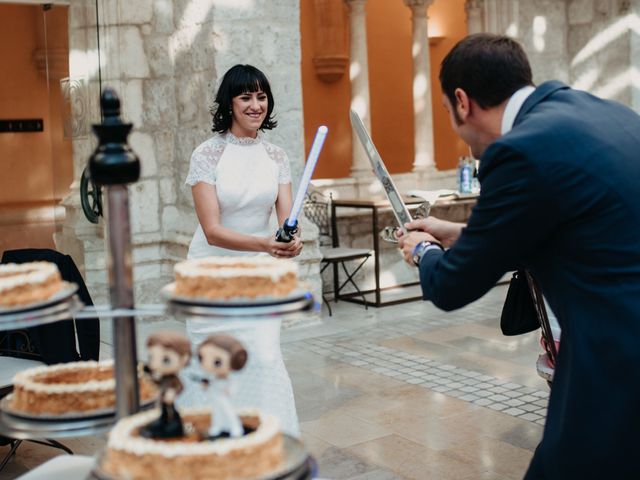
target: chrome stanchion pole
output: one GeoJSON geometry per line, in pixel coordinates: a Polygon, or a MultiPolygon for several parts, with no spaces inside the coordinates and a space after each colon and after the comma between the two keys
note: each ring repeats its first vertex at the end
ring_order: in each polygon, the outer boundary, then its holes
{"type": "MultiPolygon", "coordinates": [[[[91,175],[96,185],[106,186],[107,208],[108,266],[111,304],[112,308],[134,309],[131,250],[130,219],[127,184],[139,180],[140,165],[137,157],[125,142],[133,124],[124,124],[120,118],[120,102],[114,91],[106,88],[101,97],[101,104],[104,117],[102,123],[92,126],[99,140],[99,144],[89,161],[91,175]]],[[[139,411],[139,397],[137,377],[137,364],[135,320],[133,316],[114,318],[113,323],[113,332],[116,388],[116,412],[118,419],[139,411]]]]}

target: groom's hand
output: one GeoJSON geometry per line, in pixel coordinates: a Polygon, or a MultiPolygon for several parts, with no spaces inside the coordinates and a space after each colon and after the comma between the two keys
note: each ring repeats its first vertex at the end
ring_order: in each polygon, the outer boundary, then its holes
{"type": "Polygon", "coordinates": [[[428,233],[417,231],[413,231],[398,236],[398,242],[405,261],[411,266],[415,266],[413,260],[413,252],[417,244],[423,241],[439,242],[437,239],[428,233]]]}

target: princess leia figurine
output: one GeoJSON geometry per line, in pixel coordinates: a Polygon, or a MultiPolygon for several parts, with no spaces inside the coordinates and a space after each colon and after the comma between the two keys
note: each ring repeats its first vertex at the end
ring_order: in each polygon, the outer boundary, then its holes
{"type": "Polygon", "coordinates": [[[212,419],[208,434],[210,439],[214,439],[218,437],[241,437],[245,432],[239,417],[231,405],[231,386],[229,376],[230,372],[242,369],[247,361],[247,353],[241,343],[231,336],[224,334],[215,334],[207,337],[198,347],[198,358],[202,369],[206,372],[206,376],[200,379],[207,392],[208,399],[212,408],[212,419]]]}

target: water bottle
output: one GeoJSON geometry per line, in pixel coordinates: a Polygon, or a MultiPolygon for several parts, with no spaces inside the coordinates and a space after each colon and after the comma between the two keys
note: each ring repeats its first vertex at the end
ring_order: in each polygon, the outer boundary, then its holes
{"type": "Polygon", "coordinates": [[[472,193],[475,194],[479,194],[480,192],[480,183],[478,177],[478,167],[479,161],[474,159],[473,162],[472,188],[472,193]]]}
{"type": "Polygon", "coordinates": [[[464,194],[468,194],[472,193],[472,186],[473,168],[468,158],[464,157],[460,159],[459,174],[459,192],[464,194]]]}

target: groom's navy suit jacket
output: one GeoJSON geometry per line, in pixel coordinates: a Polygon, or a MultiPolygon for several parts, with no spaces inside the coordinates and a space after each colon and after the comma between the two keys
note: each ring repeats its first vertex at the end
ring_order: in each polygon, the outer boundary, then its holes
{"type": "Polygon", "coordinates": [[[456,244],[446,252],[429,250],[420,263],[420,276],[424,298],[445,310],[457,309],[484,295],[507,272],[523,267],[532,271],[560,324],[562,335],[543,437],[525,479],[640,479],[640,116],[616,102],[606,101],[554,81],[541,84],[524,103],[511,130],[490,145],[480,159],[481,194],[468,222],[456,244]]]}

